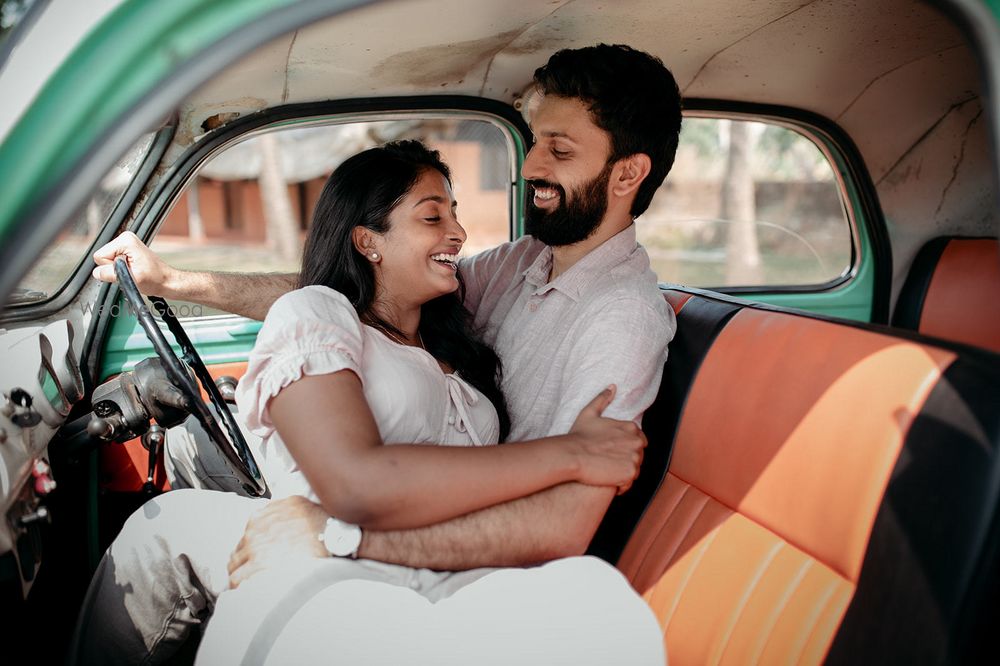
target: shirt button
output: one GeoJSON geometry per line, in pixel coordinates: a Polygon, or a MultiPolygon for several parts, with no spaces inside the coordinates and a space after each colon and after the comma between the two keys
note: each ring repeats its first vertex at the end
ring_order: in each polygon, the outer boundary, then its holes
{"type": "Polygon", "coordinates": [[[421,587],[421,584],[418,579],[414,578],[410,580],[409,585],[410,588],[415,591],[419,591],[421,587]]]}
{"type": "Polygon", "coordinates": [[[449,425],[454,425],[455,423],[455,418],[454,416],[450,416],[449,415],[448,420],[449,425]]]}
{"type": "Polygon", "coordinates": [[[529,305],[529,309],[532,313],[533,312],[537,311],[539,305],[535,302],[531,302],[529,305]]]}

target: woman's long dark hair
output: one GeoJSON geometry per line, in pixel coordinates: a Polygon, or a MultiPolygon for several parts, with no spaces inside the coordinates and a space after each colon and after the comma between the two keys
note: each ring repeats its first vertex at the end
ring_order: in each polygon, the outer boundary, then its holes
{"type": "MultiPolygon", "coordinates": [[[[373,311],[377,290],[374,270],[371,264],[354,246],[352,232],[358,225],[381,235],[389,231],[389,214],[410,191],[424,171],[434,168],[451,183],[450,171],[437,153],[417,141],[398,141],[364,151],[346,160],[330,176],[318,200],[304,250],[299,286],[324,285],[344,294],[356,309],[362,321],[402,339],[403,334],[373,311]]],[[[472,332],[472,316],[463,306],[464,286],[459,273],[459,289],[422,305],[419,331],[428,352],[455,370],[493,403],[499,416],[501,441],[505,440],[510,428],[509,416],[500,386],[502,371],[498,355],[472,332]]]]}

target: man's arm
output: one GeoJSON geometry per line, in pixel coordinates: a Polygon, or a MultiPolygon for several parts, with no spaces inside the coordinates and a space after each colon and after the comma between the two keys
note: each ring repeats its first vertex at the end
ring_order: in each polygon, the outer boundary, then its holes
{"type": "Polygon", "coordinates": [[[94,255],[96,266],[92,277],[105,282],[116,282],[113,261],[118,257],[125,258],[140,291],[145,294],[161,296],[168,299],[190,302],[233,313],[257,320],[263,320],[272,304],[282,295],[296,288],[298,279],[297,274],[252,274],[184,271],[171,267],[153,252],[133,233],[126,231],[97,250],[94,255]]]}
{"type": "Polygon", "coordinates": [[[491,566],[523,566],[584,553],[614,494],[614,489],[567,483],[529,496],[498,505],[438,524],[411,530],[379,532],[366,531],[359,552],[360,557],[404,565],[441,570],[459,570],[491,566]]]}
{"type": "MultiPolygon", "coordinates": [[[[358,557],[410,566],[452,571],[491,566],[521,566],[584,553],[614,493],[614,489],[569,483],[519,499],[478,511],[428,527],[396,531],[365,530],[358,557]]],[[[248,521],[244,534],[229,560],[230,585],[234,588],[258,571],[302,558],[328,556],[325,546],[318,538],[329,516],[322,506],[299,496],[271,501],[248,521]]]]}

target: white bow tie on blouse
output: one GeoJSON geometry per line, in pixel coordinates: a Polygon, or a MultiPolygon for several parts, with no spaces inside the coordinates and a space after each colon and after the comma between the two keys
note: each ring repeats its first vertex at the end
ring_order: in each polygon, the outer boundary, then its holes
{"type": "Polygon", "coordinates": [[[458,415],[457,419],[449,417],[450,424],[454,421],[454,425],[459,432],[468,433],[475,446],[483,446],[483,441],[473,425],[474,421],[469,413],[468,409],[477,405],[479,401],[479,393],[456,372],[445,375],[450,400],[458,415]]]}

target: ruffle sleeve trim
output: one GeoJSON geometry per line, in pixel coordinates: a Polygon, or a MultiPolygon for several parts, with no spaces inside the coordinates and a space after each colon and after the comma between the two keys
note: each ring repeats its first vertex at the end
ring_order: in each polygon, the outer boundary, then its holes
{"type": "Polygon", "coordinates": [[[291,292],[278,299],[269,312],[249,359],[247,371],[237,388],[237,404],[249,430],[259,437],[266,437],[275,430],[268,411],[269,401],[286,387],[304,376],[329,374],[343,370],[351,370],[363,381],[360,368],[364,342],[361,324],[354,309],[343,295],[325,287],[313,286],[291,292]]]}
{"type": "Polygon", "coordinates": [[[262,438],[271,434],[275,430],[269,414],[269,403],[279,392],[302,377],[329,374],[343,370],[350,370],[363,380],[358,363],[346,349],[333,346],[321,346],[314,348],[299,349],[262,359],[252,376],[248,373],[240,383],[241,393],[236,397],[240,413],[246,415],[246,425],[251,432],[262,438]]]}

